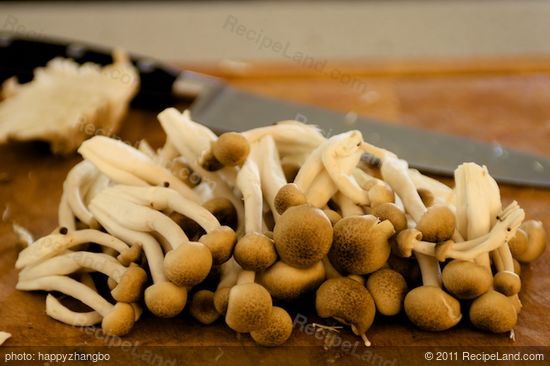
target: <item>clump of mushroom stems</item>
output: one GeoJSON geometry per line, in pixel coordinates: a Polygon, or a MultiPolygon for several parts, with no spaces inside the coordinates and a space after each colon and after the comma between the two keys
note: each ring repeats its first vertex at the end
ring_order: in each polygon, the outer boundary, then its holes
{"type": "Polygon", "coordinates": [[[60,292],[89,306],[91,311],[75,312],[50,292],[46,298],[46,314],[59,321],[76,326],[100,325],[108,335],[125,335],[144,312],[137,302],[144,299],[145,316],[176,317],[188,306],[190,315],[205,326],[221,319],[237,333],[247,333],[259,345],[276,346],[285,342],[292,334],[292,317],[285,308],[288,304],[308,299],[305,295],[315,293],[317,314],[346,324],[369,345],[366,334],[377,313],[392,317],[404,311],[413,324],[425,330],[440,331],[451,328],[463,318],[457,298],[472,301],[468,317],[476,327],[493,332],[513,331],[521,305],[518,295],[521,287],[517,265],[533,261],[543,253],[547,241],[540,221],[523,221],[525,214],[516,201],[502,208],[499,189],[486,168],[468,162],[456,168],[454,189],[409,167],[407,162],[388,151],[365,142],[360,131],[354,130],[326,137],[315,126],[292,121],[217,136],[210,129],[192,120],[190,112],[168,108],[157,116],[168,138],[159,150],[142,140],[137,149],[109,137],[97,136],[83,143],[79,150],[84,159],[68,171],[58,209],[58,227],[21,250],[15,266],[20,270],[18,290],[60,292]],[[408,263],[421,269],[422,286],[409,288],[414,282],[409,272],[390,269],[389,261],[409,256],[408,263]],[[216,269],[220,281],[211,288],[202,283],[216,269]],[[109,286],[96,286],[96,281],[104,281],[109,286]],[[440,262],[448,261],[442,272],[440,262]]]}

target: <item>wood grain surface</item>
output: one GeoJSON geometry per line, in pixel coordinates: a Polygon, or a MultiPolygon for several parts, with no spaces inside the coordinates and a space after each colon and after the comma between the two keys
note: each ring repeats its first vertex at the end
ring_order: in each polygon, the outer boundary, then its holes
{"type": "MultiPolygon", "coordinates": [[[[192,66],[195,70],[209,72],[226,78],[235,86],[259,93],[343,111],[377,117],[390,123],[416,126],[473,138],[550,156],[550,59],[542,59],[470,60],[437,62],[337,63],[318,71],[305,65],[246,63],[192,66]]],[[[107,346],[108,340],[89,330],[69,327],[47,317],[44,312],[44,293],[16,292],[17,271],[13,268],[17,253],[15,236],[12,231],[12,222],[26,227],[37,237],[47,234],[56,226],[58,201],[61,194],[62,182],[68,170],[81,159],[77,156],[53,157],[42,144],[13,144],[0,147],[0,208],[2,215],[0,226],[0,329],[14,334],[5,346],[107,346]]],[[[202,346],[188,349],[191,359],[203,362],[217,361],[251,363],[256,356],[270,364],[292,363],[298,360],[302,364],[356,363],[359,359],[342,347],[323,347],[325,340],[297,327],[287,345],[276,349],[256,348],[248,335],[238,336],[220,321],[211,326],[202,326],[185,314],[174,319],[161,320],[145,315],[124,340],[142,346],[202,346]]],[[[431,333],[418,330],[403,316],[391,319],[378,316],[368,334],[374,346],[550,346],[550,252],[546,252],[538,261],[522,268],[523,289],[520,296],[523,306],[515,332],[516,342],[511,341],[508,334],[497,335],[476,331],[465,318],[455,329],[439,333],[431,333]]],[[[539,219],[550,231],[550,191],[523,187],[501,186],[501,192],[505,204],[514,199],[526,210],[527,218],[539,219]]],[[[131,110],[118,136],[133,143],[144,137],[154,146],[160,146],[165,138],[155,118],[156,111],[131,110]]],[[[378,351],[395,364],[423,364],[423,358],[406,349],[377,347],[378,351]]],[[[331,323],[313,316],[312,298],[306,298],[292,309],[292,316],[305,315],[310,322],[331,323]]],[[[348,329],[339,333],[341,340],[353,342],[358,340],[348,329]]]]}

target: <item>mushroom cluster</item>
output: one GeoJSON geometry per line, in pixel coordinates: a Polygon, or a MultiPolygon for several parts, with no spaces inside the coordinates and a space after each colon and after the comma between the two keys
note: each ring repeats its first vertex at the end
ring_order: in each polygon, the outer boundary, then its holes
{"type": "Polygon", "coordinates": [[[360,131],[351,131],[325,138],[317,128],[293,120],[238,133],[230,132],[217,136],[206,127],[193,121],[188,110],[182,113],[170,107],[157,116],[168,138],[157,151],[143,141],[137,149],[115,139],[99,136],[83,142],[78,151],[85,158],[68,173],[59,207],[59,225],[51,234],[37,240],[21,252],[15,265],[19,270],[18,290],[39,290],[64,294],[90,307],[85,311],[72,309],[59,296],[49,293],[46,299],[46,313],[54,319],[72,325],[100,325],[106,335],[125,335],[145,310],[160,318],[178,317],[189,301],[189,314],[199,322],[208,326],[222,318],[234,332],[248,333],[256,343],[266,346],[282,345],[291,335],[293,327],[288,304],[313,298],[318,316],[342,322],[369,345],[367,334],[377,315],[389,317],[405,312],[412,323],[425,330],[440,331],[454,327],[467,312],[474,327],[493,332],[513,331],[521,306],[519,264],[534,261],[545,249],[545,233],[540,221],[524,221],[524,212],[515,201],[503,208],[498,187],[486,168],[467,162],[456,168],[454,189],[409,168],[406,162],[388,151],[366,143],[360,131]]]}

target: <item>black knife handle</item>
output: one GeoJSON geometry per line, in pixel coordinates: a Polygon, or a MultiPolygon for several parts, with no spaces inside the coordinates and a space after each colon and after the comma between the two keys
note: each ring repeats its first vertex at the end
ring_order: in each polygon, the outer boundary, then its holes
{"type": "MultiPolygon", "coordinates": [[[[79,42],[65,41],[43,37],[37,38],[28,38],[11,32],[0,32],[0,83],[12,76],[16,76],[20,82],[27,82],[32,80],[34,68],[47,65],[47,62],[56,57],[62,57],[71,58],[80,64],[91,62],[102,65],[106,65],[113,62],[111,50],[79,42]]],[[[140,88],[133,103],[142,106],[168,105],[175,103],[175,98],[172,92],[172,87],[177,78],[181,76],[185,71],[165,65],[148,58],[130,55],[131,62],[137,67],[140,77],[140,88]]]]}

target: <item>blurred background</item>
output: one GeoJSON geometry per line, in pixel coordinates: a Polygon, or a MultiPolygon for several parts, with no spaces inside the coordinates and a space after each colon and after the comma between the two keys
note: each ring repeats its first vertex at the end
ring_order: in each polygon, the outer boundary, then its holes
{"type": "Polygon", "coordinates": [[[37,1],[0,2],[0,29],[38,36],[47,35],[59,36],[113,46],[121,46],[129,50],[165,60],[191,62],[241,59],[282,60],[298,52],[317,59],[404,58],[420,58],[489,57],[550,54],[550,1],[534,0],[510,1],[428,1],[424,0],[372,1],[219,1],[93,2],[59,2],[37,1]]]}

